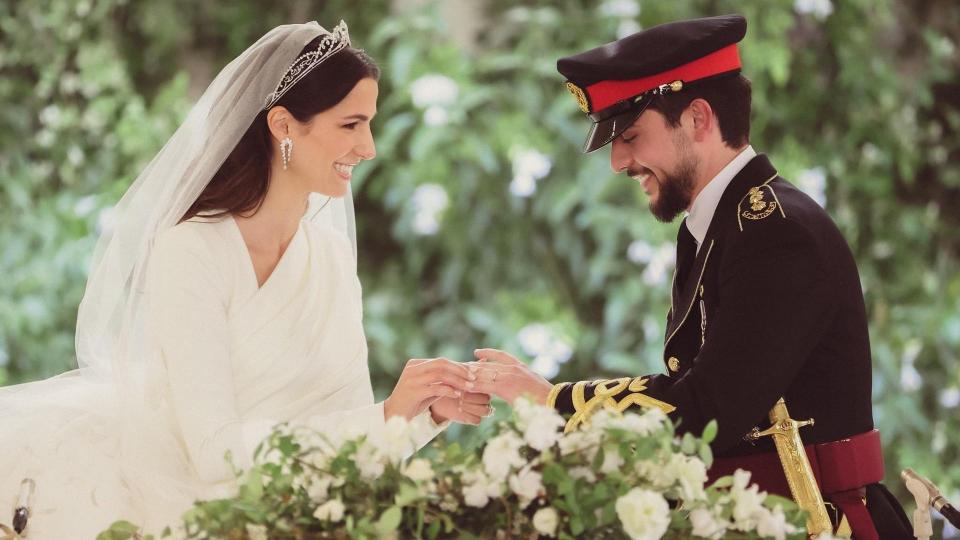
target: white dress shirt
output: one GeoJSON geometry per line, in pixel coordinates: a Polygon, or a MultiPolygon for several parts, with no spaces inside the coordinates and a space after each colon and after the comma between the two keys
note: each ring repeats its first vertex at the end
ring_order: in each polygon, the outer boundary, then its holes
{"type": "Polygon", "coordinates": [[[686,219],[686,225],[696,241],[698,251],[705,238],[706,234],[722,195],[730,182],[758,153],[749,145],[735,157],[713,178],[707,184],[698,195],[691,205],[689,213],[686,219]]]}

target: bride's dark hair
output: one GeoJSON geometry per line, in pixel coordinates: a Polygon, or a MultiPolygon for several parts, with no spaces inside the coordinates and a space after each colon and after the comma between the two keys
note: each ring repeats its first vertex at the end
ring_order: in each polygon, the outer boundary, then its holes
{"type": "MultiPolygon", "coordinates": [[[[225,161],[180,221],[184,221],[200,214],[211,217],[218,217],[234,214],[249,215],[258,211],[265,197],[270,180],[270,162],[274,151],[266,118],[268,110],[259,113],[225,161]]],[[[300,122],[307,122],[315,115],[331,108],[344,99],[360,80],[367,78],[379,79],[380,71],[373,59],[361,50],[348,47],[332,55],[312,70],[281,97],[275,105],[283,105],[300,122]]],[[[300,54],[317,49],[319,37],[306,45],[300,54]]]]}

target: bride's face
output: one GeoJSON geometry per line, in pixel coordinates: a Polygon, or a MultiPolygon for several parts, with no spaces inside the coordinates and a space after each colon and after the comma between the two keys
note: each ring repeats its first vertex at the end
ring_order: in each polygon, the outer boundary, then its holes
{"type": "Polygon", "coordinates": [[[292,171],[305,185],[306,190],[334,197],[343,197],[347,192],[352,175],[353,167],[363,160],[373,159],[376,154],[370,123],[376,112],[378,85],[374,79],[366,78],[360,80],[347,96],[335,106],[315,115],[309,123],[298,125],[290,165],[292,171]]]}

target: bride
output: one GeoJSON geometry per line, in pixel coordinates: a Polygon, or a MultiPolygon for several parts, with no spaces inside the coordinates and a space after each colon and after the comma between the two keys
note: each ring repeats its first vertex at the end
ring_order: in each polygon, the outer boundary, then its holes
{"type": "Polygon", "coordinates": [[[194,500],[229,495],[235,488],[226,454],[240,467],[248,465],[254,448],[278,422],[294,422],[330,433],[349,427],[377,436],[387,418],[401,416],[409,419],[422,446],[451,421],[475,424],[489,412],[489,396],[469,392],[476,377],[469,367],[442,358],[408,361],[388,399],[375,404],[368,369],[349,182],[355,165],[376,155],[370,124],[376,112],[379,70],[365,52],[352,48],[344,22],[329,32],[314,23],[276,27],[224,68],[196,104],[185,121],[117,204],[115,227],[100,238],[78,318],[76,342],[79,369],[48,380],[0,389],[0,523],[12,516],[22,487],[35,486],[25,536],[39,539],[92,538],[117,518],[130,519],[152,532],[174,524],[194,500]]]}

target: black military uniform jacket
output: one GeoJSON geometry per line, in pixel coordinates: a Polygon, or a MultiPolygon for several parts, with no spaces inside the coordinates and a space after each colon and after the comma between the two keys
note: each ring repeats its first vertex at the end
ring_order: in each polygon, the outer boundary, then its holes
{"type": "Polygon", "coordinates": [[[767,157],[761,154],[752,159],[730,182],[720,200],[699,252],[684,223],[679,230],[677,264],[663,356],[667,374],[610,380],[556,384],[548,402],[570,417],[568,428],[575,427],[601,406],[622,411],[632,406],[658,406],[680,421],[680,430],[699,434],[711,418],[718,421],[719,431],[712,448],[720,457],[774,451],[769,437],[752,444],[743,437],[755,427],[768,428],[767,412],[783,396],[794,419],[815,418],[815,425],[802,429],[805,444],[831,441],[872,430],[871,361],[865,310],[858,273],[851,251],[832,220],[815,201],[778,176],[767,157]]]}

